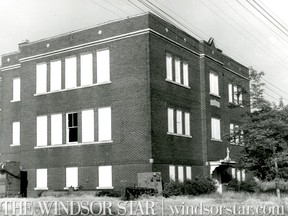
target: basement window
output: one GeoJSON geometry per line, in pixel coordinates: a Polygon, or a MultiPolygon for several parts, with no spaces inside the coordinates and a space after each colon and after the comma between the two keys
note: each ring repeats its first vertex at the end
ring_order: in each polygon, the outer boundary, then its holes
{"type": "Polygon", "coordinates": [[[67,116],[67,142],[69,143],[74,142],[78,142],[78,114],[76,113],[68,113],[67,116]]]}

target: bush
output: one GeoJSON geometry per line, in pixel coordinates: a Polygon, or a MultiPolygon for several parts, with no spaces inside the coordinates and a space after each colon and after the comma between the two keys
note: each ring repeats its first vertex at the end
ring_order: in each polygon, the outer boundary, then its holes
{"type": "Polygon", "coordinates": [[[172,181],[164,185],[164,189],[163,189],[162,193],[164,197],[176,196],[183,195],[184,193],[184,183],[176,181],[172,181]]]}
{"type": "Polygon", "coordinates": [[[195,196],[203,194],[208,194],[212,193],[216,191],[216,186],[214,181],[210,179],[209,179],[199,178],[201,179],[193,180],[187,180],[184,182],[172,181],[164,186],[163,195],[165,197],[175,196],[184,195],[193,195],[195,196]]]}
{"type": "Polygon", "coordinates": [[[193,196],[204,194],[208,194],[212,193],[216,191],[216,186],[214,181],[210,179],[199,178],[201,179],[193,180],[188,180],[184,182],[184,187],[186,196],[187,195],[195,195],[193,196]]]}
{"type": "Polygon", "coordinates": [[[240,182],[236,179],[234,179],[228,183],[227,188],[229,190],[239,192],[246,192],[253,193],[257,191],[258,191],[258,187],[256,182],[254,181],[246,181],[240,182]]]}

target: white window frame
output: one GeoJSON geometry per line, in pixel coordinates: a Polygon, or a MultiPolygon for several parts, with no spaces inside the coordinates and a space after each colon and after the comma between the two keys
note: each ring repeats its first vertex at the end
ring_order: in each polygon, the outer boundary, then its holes
{"type": "Polygon", "coordinates": [[[233,84],[229,83],[228,86],[229,102],[230,103],[232,103],[236,105],[242,105],[243,103],[243,98],[241,87],[240,87],[235,84],[233,84]]]}
{"type": "MultiPolygon", "coordinates": [[[[61,60],[54,60],[50,62],[50,91],[54,91],[61,90],[62,88],[62,64],[61,60]]],[[[66,77],[66,74],[65,75],[66,77]]]]}
{"type": "Polygon", "coordinates": [[[48,190],[48,173],[47,169],[36,169],[36,186],[35,190],[48,190]]]}
{"type": "Polygon", "coordinates": [[[188,88],[189,86],[189,67],[187,62],[183,62],[183,85],[187,86],[188,88]]]}
{"type": "Polygon", "coordinates": [[[20,123],[18,120],[17,122],[13,122],[12,127],[12,144],[13,146],[17,146],[20,145],[20,123]]]}
{"type": "Polygon", "coordinates": [[[98,141],[111,141],[112,139],[112,111],[111,107],[101,107],[99,108],[98,109],[98,141]],[[104,114],[106,115],[103,115],[104,114]]]}
{"type": "Polygon", "coordinates": [[[178,166],[178,180],[179,182],[183,182],[184,180],[184,167],[182,166],[178,166]]]}
{"type": "Polygon", "coordinates": [[[190,136],[190,113],[186,112],[184,112],[184,116],[185,126],[185,135],[190,136]]]}
{"type": "Polygon", "coordinates": [[[192,178],[192,167],[190,166],[186,166],[186,180],[191,180],[192,178]]]}
{"type": "Polygon", "coordinates": [[[72,187],[77,189],[78,187],[78,167],[67,167],[66,170],[66,187],[63,189],[69,189],[72,185],[72,187]]]}
{"type": "Polygon", "coordinates": [[[210,94],[211,94],[215,96],[216,96],[220,97],[219,92],[219,76],[218,74],[214,72],[210,72],[209,74],[209,78],[210,94]]]}
{"type": "Polygon", "coordinates": [[[183,134],[183,118],[182,111],[180,110],[176,110],[176,133],[179,134],[183,134]]]}
{"type": "Polygon", "coordinates": [[[166,55],[166,79],[171,81],[173,80],[173,76],[172,61],[172,55],[168,53],[166,55]]]}
{"type": "Polygon", "coordinates": [[[62,136],[62,130],[63,120],[61,112],[60,114],[52,114],[51,117],[51,145],[58,145],[63,143],[62,136]]]}
{"type": "Polygon", "coordinates": [[[70,113],[66,113],[66,143],[78,143],[79,141],[79,125],[78,116],[79,116],[77,112],[72,112],[70,113]],[[70,129],[74,129],[72,128],[77,128],[77,141],[70,141],[69,138],[70,133],[70,129]],[[73,118],[72,122],[73,120],[72,124],[74,125],[70,126],[69,125],[69,115],[73,115],[76,114],[77,116],[77,125],[75,125],[74,118],[73,118]]]}
{"type": "Polygon", "coordinates": [[[93,54],[91,53],[82,53],[80,57],[80,66],[81,82],[81,86],[89,85],[93,84],[93,54]]]}
{"type": "Polygon", "coordinates": [[[66,89],[73,88],[77,87],[77,57],[75,56],[65,57],[65,87],[66,89]]]}
{"type": "Polygon", "coordinates": [[[15,101],[20,101],[21,99],[21,81],[20,77],[17,77],[13,78],[13,97],[12,101],[14,102],[15,101]]]}
{"type": "Polygon", "coordinates": [[[175,80],[176,83],[182,84],[181,73],[181,60],[179,58],[175,58],[174,60],[175,80]]]}
{"type": "Polygon", "coordinates": [[[98,185],[97,189],[113,189],[113,176],[112,167],[111,165],[107,165],[105,166],[99,166],[98,169],[98,185]]]}
{"type": "Polygon", "coordinates": [[[172,108],[168,108],[168,130],[169,133],[174,133],[174,109],[172,108]]]}
{"type": "Polygon", "coordinates": [[[170,180],[175,181],[176,179],[176,170],[175,165],[169,165],[169,174],[170,180]]]}
{"type": "Polygon", "coordinates": [[[37,146],[47,146],[47,138],[48,134],[47,129],[48,128],[47,123],[47,116],[37,116],[36,125],[36,143],[37,146]]]}
{"type": "Polygon", "coordinates": [[[40,63],[36,65],[36,94],[46,93],[47,91],[47,63],[40,63]]]}
{"type": "Polygon", "coordinates": [[[221,120],[219,118],[211,117],[211,139],[217,141],[221,141],[221,120]]]}
{"type": "Polygon", "coordinates": [[[97,83],[103,83],[110,82],[110,50],[108,49],[100,49],[102,50],[97,50],[96,59],[97,57],[97,83]]]}
{"type": "Polygon", "coordinates": [[[82,142],[94,142],[95,138],[94,137],[94,110],[92,109],[88,109],[90,110],[83,110],[81,115],[82,121],[82,125],[81,123],[82,129],[82,142]]]}

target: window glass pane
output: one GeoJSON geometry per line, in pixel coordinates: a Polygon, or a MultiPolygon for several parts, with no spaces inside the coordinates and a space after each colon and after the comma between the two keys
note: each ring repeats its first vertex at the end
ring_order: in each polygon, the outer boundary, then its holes
{"type": "Polygon", "coordinates": [[[99,182],[99,187],[112,187],[112,166],[99,166],[98,170],[99,182]]]}
{"type": "Polygon", "coordinates": [[[97,83],[105,82],[110,81],[110,57],[109,50],[99,50],[101,51],[97,51],[97,83]]]}
{"type": "Polygon", "coordinates": [[[37,146],[46,146],[47,144],[47,116],[38,116],[37,119],[37,146]]]}
{"type": "Polygon", "coordinates": [[[76,57],[70,57],[65,59],[65,88],[69,88],[76,87],[77,85],[77,64],[76,57]]]}
{"type": "Polygon", "coordinates": [[[235,144],[234,129],[234,124],[230,123],[230,144],[235,144]]]}
{"type": "MultiPolygon", "coordinates": [[[[243,102],[242,92],[237,93],[240,94],[238,96],[239,100],[239,104],[242,104],[243,102]]],[[[242,91],[240,90],[238,89],[238,91],[242,91]]]]}
{"type": "Polygon", "coordinates": [[[21,86],[20,82],[20,78],[14,78],[13,81],[13,101],[20,101],[20,93],[21,89],[20,84],[21,86]]]}
{"type": "Polygon", "coordinates": [[[180,60],[179,59],[175,59],[175,80],[177,83],[181,83],[181,75],[180,60]]]}
{"type": "Polygon", "coordinates": [[[99,137],[99,141],[110,140],[111,140],[111,107],[106,107],[104,108],[99,108],[98,111],[98,126],[99,134],[98,132],[99,137]]]}
{"type": "Polygon", "coordinates": [[[172,80],[172,56],[169,54],[167,54],[166,57],[166,71],[167,79],[172,80]]]}
{"type": "Polygon", "coordinates": [[[242,181],[245,181],[246,179],[246,175],[245,170],[242,170],[242,181]]]}
{"type": "Polygon", "coordinates": [[[239,145],[239,134],[240,136],[239,131],[239,126],[237,125],[235,125],[234,130],[235,140],[235,144],[238,145],[239,145]]]}
{"type": "Polygon", "coordinates": [[[66,142],[78,142],[78,121],[77,123],[78,114],[76,113],[68,113],[67,116],[67,138],[66,142]]]}
{"type": "Polygon", "coordinates": [[[234,103],[237,104],[238,104],[238,99],[237,86],[235,85],[233,86],[233,90],[234,96],[233,94],[234,98],[234,103]]]}
{"type": "Polygon", "coordinates": [[[84,110],[86,111],[82,111],[82,142],[85,142],[94,141],[94,110],[84,110]]]}
{"type": "Polygon", "coordinates": [[[187,63],[183,63],[183,84],[187,86],[189,86],[189,78],[188,75],[189,77],[188,72],[188,64],[187,63]]]}
{"type": "Polygon", "coordinates": [[[62,144],[62,114],[54,114],[52,115],[51,116],[51,143],[52,145],[57,144],[62,144]]]}
{"type": "Polygon", "coordinates": [[[185,135],[190,135],[190,113],[185,112],[185,135]]]}
{"type": "Polygon", "coordinates": [[[47,90],[47,65],[46,63],[36,64],[36,93],[45,93],[47,90]]]}
{"type": "Polygon", "coordinates": [[[178,181],[183,182],[184,180],[184,170],[183,166],[178,166],[178,181]]]}
{"type": "Polygon", "coordinates": [[[212,118],[211,119],[211,125],[212,139],[220,140],[221,139],[220,132],[221,134],[220,129],[220,119],[212,118]]]}
{"type": "Polygon", "coordinates": [[[232,103],[233,103],[233,87],[231,83],[229,83],[228,86],[229,102],[232,103]]]}
{"type": "Polygon", "coordinates": [[[170,165],[169,168],[169,176],[171,180],[175,181],[175,166],[174,165],[170,165]]]}
{"type": "Polygon", "coordinates": [[[78,187],[78,168],[76,167],[68,167],[70,168],[66,168],[66,186],[67,188],[71,187],[71,186],[75,188],[76,187],[78,187]]]}
{"type": "Polygon", "coordinates": [[[60,90],[61,88],[61,60],[56,60],[58,61],[54,61],[50,62],[50,91],[60,90]]]}
{"type": "Polygon", "coordinates": [[[13,122],[13,139],[12,141],[13,145],[20,145],[20,122],[13,122]]]}
{"type": "Polygon", "coordinates": [[[214,73],[210,73],[209,77],[210,83],[210,93],[217,95],[219,95],[218,77],[219,76],[214,73]]]}
{"type": "Polygon", "coordinates": [[[177,130],[177,134],[183,134],[182,127],[182,111],[177,110],[176,113],[176,118],[177,130]]]}
{"type": "Polygon", "coordinates": [[[240,181],[241,181],[241,171],[237,169],[237,180],[240,181]]]}
{"type": "Polygon", "coordinates": [[[47,188],[47,169],[37,169],[36,172],[36,188],[47,188]]]}
{"type": "Polygon", "coordinates": [[[90,54],[82,54],[81,57],[81,85],[88,85],[93,83],[93,60],[92,53],[88,53],[90,54]]]}
{"type": "Polygon", "coordinates": [[[174,133],[174,110],[170,108],[168,108],[168,132],[174,133]]]}
{"type": "Polygon", "coordinates": [[[236,169],[235,168],[231,168],[231,174],[233,179],[236,178],[236,169]]]}
{"type": "Polygon", "coordinates": [[[192,179],[192,171],[191,166],[187,166],[186,169],[186,179],[192,179]]]}

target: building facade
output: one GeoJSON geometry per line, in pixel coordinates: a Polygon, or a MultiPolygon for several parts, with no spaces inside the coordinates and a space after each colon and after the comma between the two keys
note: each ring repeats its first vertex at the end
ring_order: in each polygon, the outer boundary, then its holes
{"type": "MultiPolygon", "coordinates": [[[[137,185],[137,173],[160,172],[165,183],[173,178],[180,181],[198,176],[209,176],[228,156],[228,161],[236,160],[237,155],[241,149],[243,134],[239,133],[231,138],[229,134],[233,134],[239,126],[241,115],[249,110],[249,97],[245,92],[249,90],[248,68],[222,53],[215,45],[213,41],[199,41],[178,28],[150,13],[97,26],[33,42],[26,42],[19,44],[19,51],[2,55],[1,80],[1,97],[0,162],[15,161],[20,162],[22,172],[27,174],[28,184],[28,196],[34,196],[42,190],[64,190],[72,186],[83,190],[114,189],[137,185]]],[[[237,175],[235,168],[232,174],[237,175]]]]}

